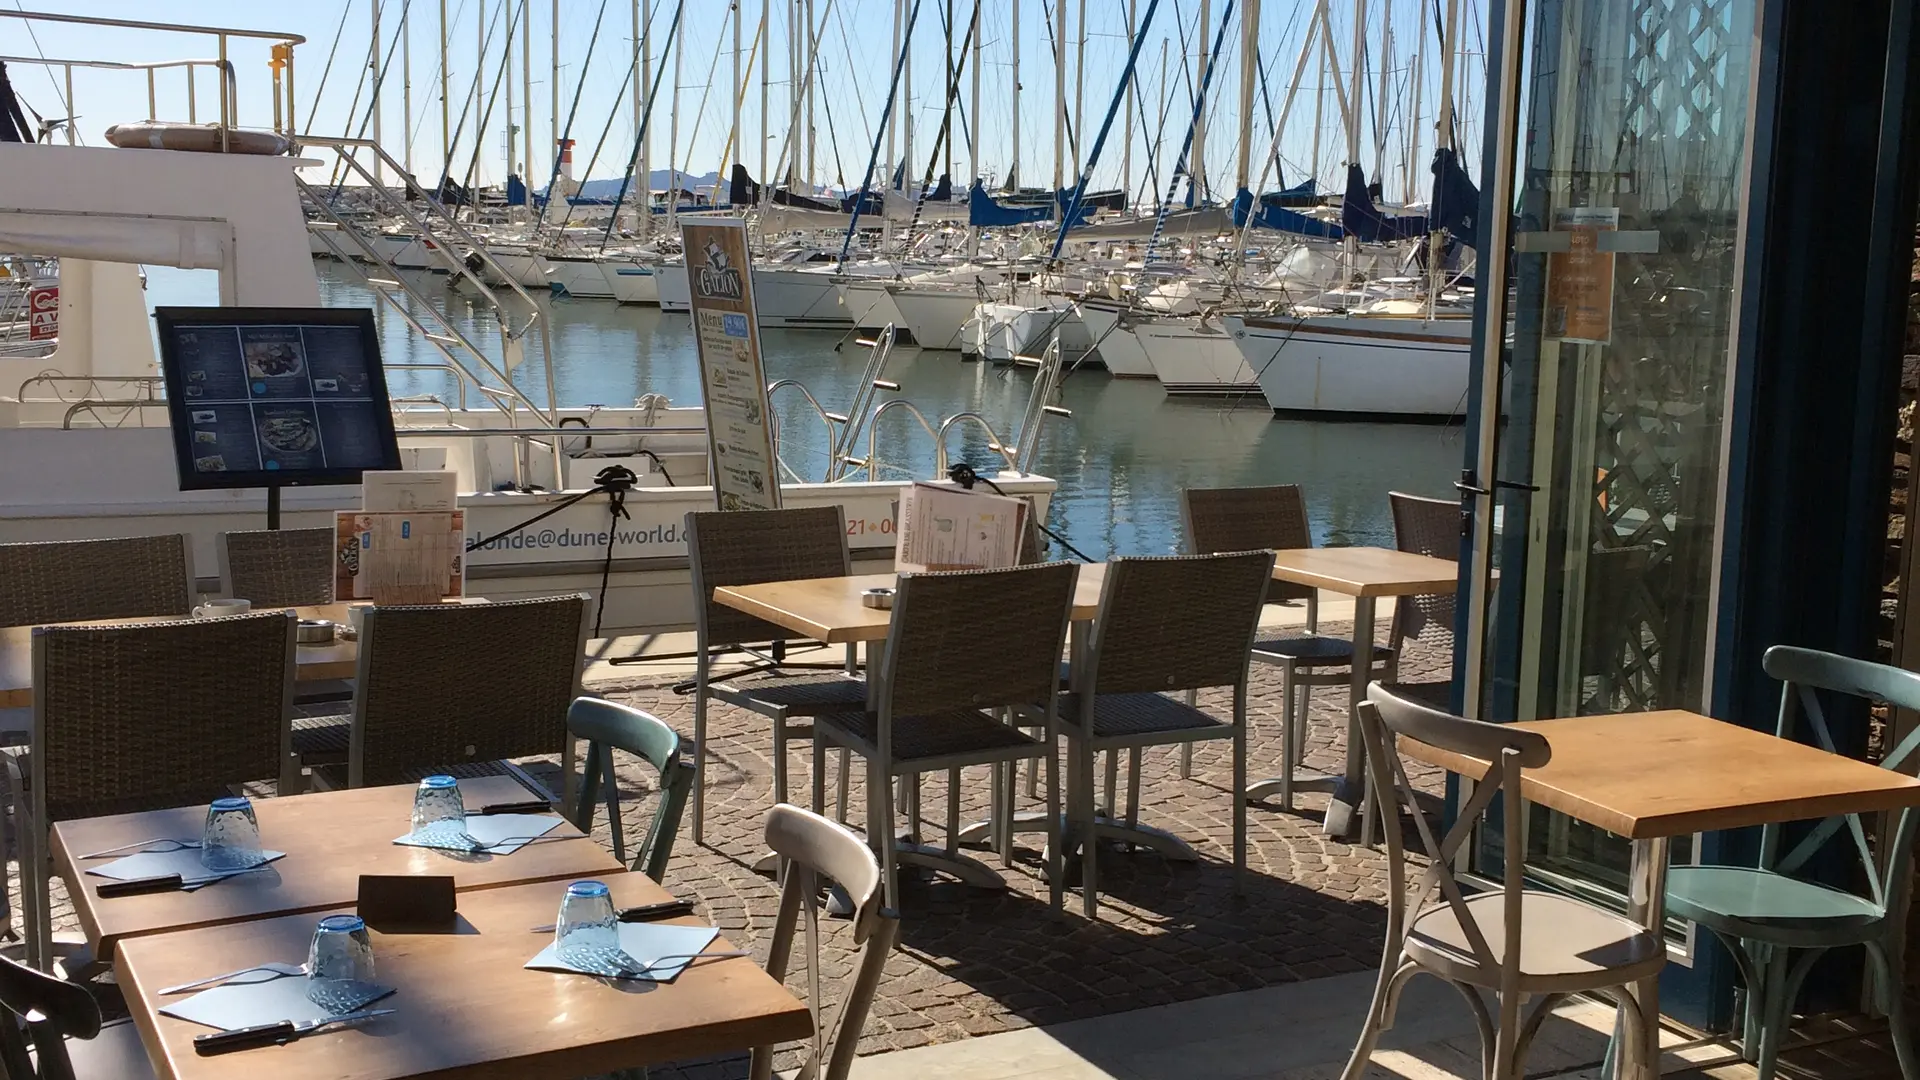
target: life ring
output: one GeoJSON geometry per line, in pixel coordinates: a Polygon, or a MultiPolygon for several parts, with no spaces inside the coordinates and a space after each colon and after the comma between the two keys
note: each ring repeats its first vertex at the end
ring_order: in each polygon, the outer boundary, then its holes
{"type": "MultiPolygon", "coordinates": [[[[105,133],[108,141],[115,147],[222,153],[220,126],[212,124],[186,124],[150,121],[110,126],[105,133]]],[[[291,144],[283,135],[269,131],[228,128],[226,152],[272,156],[288,153],[291,144]]]]}

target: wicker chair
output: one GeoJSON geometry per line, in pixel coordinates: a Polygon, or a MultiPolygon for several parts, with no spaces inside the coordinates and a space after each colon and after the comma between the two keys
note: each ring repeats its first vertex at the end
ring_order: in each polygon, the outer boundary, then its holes
{"type": "MultiPolygon", "coordinates": [[[[1094,804],[1094,765],[1098,753],[1127,751],[1137,786],[1142,748],[1230,738],[1234,792],[1246,788],[1246,733],[1248,660],[1275,557],[1269,550],[1236,554],[1113,559],[1107,568],[1099,612],[1075,658],[1073,687],[1059,706],[1068,746],[1070,849],[1079,846],[1083,908],[1089,919],[1097,916],[1097,823],[1094,804]],[[1167,694],[1216,687],[1232,689],[1232,716],[1224,721],[1167,694]]],[[[1246,864],[1246,799],[1235,798],[1233,855],[1236,883],[1246,864]]],[[[1127,826],[1136,825],[1138,795],[1136,786],[1127,826]]]]}
{"type": "Polygon", "coordinates": [[[113,626],[38,627],[33,633],[34,726],[28,758],[6,757],[16,807],[31,808],[21,816],[23,899],[31,960],[39,961],[50,944],[47,830],[58,821],[203,803],[242,783],[278,778],[283,790],[297,789],[298,775],[291,756],[289,724],[296,665],[295,618],[290,612],[268,612],[221,618],[113,626]]]}
{"type": "Polygon", "coordinates": [[[505,759],[553,754],[563,755],[563,776],[572,784],[572,741],[565,726],[569,705],[579,693],[586,628],[587,596],[575,595],[511,602],[372,607],[363,616],[352,716],[295,720],[293,747],[303,766],[345,763],[348,787],[401,783],[435,771],[473,775],[506,772],[540,793],[542,785],[505,759]]]}
{"type": "Polygon", "coordinates": [[[22,626],[103,619],[188,615],[195,601],[189,537],[177,534],[113,539],[0,544],[0,626],[22,626]]]}
{"type": "Polygon", "coordinates": [[[1054,908],[1062,905],[1057,774],[1058,659],[1065,645],[1077,573],[1075,564],[1056,563],[1010,569],[909,574],[899,578],[883,659],[872,670],[871,711],[837,713],[816,719],[814,754],[816,812],[822,801],[826,745],[847,747],[867,761],[868,837],[881,848],[888,907],[898,907],[893,780],[932,771],[947,771],[950,793],[944,857],[923,860],[934,866],[958,863],[958,794],[961,768],[1038,759],[1046,761],[1048,858],[1054,908]],[[986,711],[1023,708],[1039,711],[1045,736],[1037,740],[986,711]]]}
{"type": "MultiPolygon", "coordinates": [[[[696,649],[692,839],[704,843],[706,723],[710,697],[767,717],[773,726],[773,780],[775,803],[788,802],[787,742],[792,737],[811,738],[811,728],[801,721],[829,712],[863,708],[867,698],[867,683],[847,673],[783,674],[779,661],[769,660],[750,671],[721,682],[712,681],[711,669],[716,650],[731,650],[758,643],[783,643],[793,637],[791,631],[713,601],[715,588],[779,581],[848,576],[850,569],[843,510],[837,506],[760,511],[698,512],[686,515],[686,530],[696,615],[696,649]]],[[[847,757],[841,754],[840,816],[844,818],[847,757]]],[[[855,667],[855,646],[848,646],[847,668],[855,667]]]]}
{"type": "MultiPolygon", "coordinates": [[[[764,838],[778,859],[778,878],[783,884],[766,970],[776,981],[785,981],[804,905],[806,912],[806,954],[810,984],[809,1007],[816,1017],[814,1035],[795,1074],[826,1080],[845,1080],[855,1058],[855,1053],[877,986],[899,932],[899,915],[881,903],[881,870],[863,841],[836,823],[793,806],[775,805],[767,820],[764,838]],[[818,913],[821,878],[839,885],[850,901],[853,939],[859,949],[846,979],[841,1005],[827,1031],[817,1018],[827,1005],[816,996],[823,972],[818,913]]],[[[751,1080],[772,1080],[773,1047],[755,1048],[749,1073],[751,1080]]]]}
{"type": "Polygon", "coordinates": [[[134,1024],[127,1018],[103,1025],[100,1008],[86,986],[35,970],[10,959],[0,958],[0,1007],[12,1015],[0,1023],[0,1075],[19,1080],[142,1080],[155,1075],[134,1024]]]}
{"type": "Polygon", "coordinates": [[[222,532],[216,538],[222,592],[224,596],[248,599],[257,607],[308,606],[334,603],[335,532],[330,528],[222,532]]]}
{"type": "MultiPolygon", "coordinates": [[[[1395,694],[1445,712],[1454,709],[1452,678],[1408,683],[1398,680],[1398,663],[1409,643],[1453,651],[1456,604],[1454,594],[1403,597],[1396,601],[1389,631],[1393,659],[1384,678],[1395,694]]],[[[1398,550],[1457,562],[1461,538],[1460,503],[1393,492],[1388,494],[1398,550]]]]}
{"type": "MultiPolygon", "coordinates": [[[[1294,583],[1275,581],[1268,586],[1268,603],[1304,599],[1307,607],[1307,635],[1256,640],[1251,659],[1280,667],[1282,690],[1282,761],[1280,796],[1283,809],[1293,809],[1293,779],[1298,762],[1304,757],[1310,694],[1318,686],[1349,686],[1353,649],[1351,640],[1318,635],[1318,590],[1294,583]]],[[[1191,551],[1198,554],[1266,549],[1280,550],[1310,548],[1313,544],[1302,491],[1296,484],[1248,488],[1188,489],[1183,492],[1183,520],[1191,551]]],[[[1393,653],[1385,647],[1375,647],[1371,661],[1378,667],[1389,662],[1393,653]]],[[[1182,776],[1191,776],[1191,748],[1182,750],[1182,776]]]]}

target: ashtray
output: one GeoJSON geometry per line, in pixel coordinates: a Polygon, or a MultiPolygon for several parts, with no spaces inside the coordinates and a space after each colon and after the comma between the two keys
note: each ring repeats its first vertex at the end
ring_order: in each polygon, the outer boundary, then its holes
{"type": "Polygon", "coordinates": [[[889,587],[865,589],[861,596],[861,601],[864,606],[876,609],[892,609],[896,589],[889,587]]]}
{"type": "Polygon", "coordinates": [[[336,624],[327,620],[313,620],[303,619],[298,622],[296,634],[298,644],[323,644],[332,642],[336,635],[336,624]]]}

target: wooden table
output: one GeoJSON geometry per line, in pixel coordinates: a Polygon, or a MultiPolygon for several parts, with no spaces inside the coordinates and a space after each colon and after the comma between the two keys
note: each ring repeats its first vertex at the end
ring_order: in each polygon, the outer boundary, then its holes
{"type": "MultiPolygon", "coordinates": [[[[32,627],[0,627],[0,709],[30,707],[33,702],[32,653],[32,627]]],[[[301,683],[355,678],[358,650],[357,643],[337,637],[332,643],[320,645],[298,645],[296,679],[301,683]]],[[[344,626],[347,620],[348,603],[298,607],[294,609],[302,619],[325,619],[344,626]]],[[[155,617],[94,620],[66,625],[125,625],[139,623],[181,621],[176,615],[155,617]]],[[[285,610],[262,607],[256,611],[285,610]]]]}
{"type": "MultiPolygon", "coordinates": [[[[745,957],[696,962],[670,983],[615,983],[590,977],[528,970],[522,965],[551,939],[529,929],[553,921],[564,887],[555,881],[459,895],[459,930],[450,934],[401,935],[372,932],[376,979],[398,992],[376,1006],[398,1010],[353,1029],[318,1035],[289,1044],[202,1058],[192,1050],[192,1037],[212,1029],[159,1014],[155,989],[254,964],[305,959],[318,912],[126,940],[115,958],[116,976],[149,1055],[163,1080],[338,1080],[380,1080],[431,1075],[487,1080],[565,1080],[625,1068],[807,1038],[812,1028],[806,1006],[745,957]]],[[[641,874],[611,872],[601,875],[619,906],[667,900],[667,892],[641,874]]],[[[721,938],[708,951],[734,948],[721,938]]],[[[692,925],[703,921],[691,916],[675,922],[692,925]]]]}
{"type": "MultiPolygon", "coordinates": [[[[1372,678],[1376,604],[1378,598],[1453,594],[1457,589],[1459,566],[1453,561],[1390,549],[1369,547],[1284,549],[1277,552],[1272,578],[1354,597],[1352,673],[1346,755],[1342,775],[1334,778],[1299,777],[1292,782],[1297,789],[1326,788],[1332,795],[1323,823],[1324,835],[1350,841],[1360,836],[1358,815],[1353,812],[1364,802],[1363,749],[1356,711],[1372,678]]],[[[1280,784],[1278,780],[1263,780],[1249,786],[1246,796],[1254,799],[1280,784]]]]}
{"type": "MultiPolygon", "coordinates": [[[[73,856],[156,838],[198,839],[204,826],[205,806],[61,822],[51,828],[54,869],[65,880],[81,925],[99,957],[108,958],[128,939],[189,928],[322,910],[355,903],[360,874],[452,874],[457,890],[482,890],[531,881],[562,880],[617,872],[621,866],[598,844],[566,822],[512,854],[472,857],[391,843],[408,831],[415,788],[408,784],[255,800],[263,845],[289,853],[269,869],[221,880],[192,892],[175,891],[101,899],[96,887],[109,879],[83,873],[84,867],[102,865],[112,858],[76,862],[73,856]]],[[[531,794],[513,778],[501,776],[460,781],[470,810],[492,803],[525,801],[531,794]]]]}
{"type": "MultiPolygon", "coordinates": [[[[891,610],[865,607],[860,598],[866,589],[895,586],[899,576],[893,572],[845,577],[799,580],[715,588],[714,601],[750,614],[794,632],[828,644],[884,642],[889,633],[891,610]]],[[[1088,564],[1080,566],[1071,614],[1074,621],[1090,621],[1097,613],[1106,564],[1088,564]]]]}
{"type": "MultiPolygon", "coordinates": [[[[1544,734],[1553,753],[1548,765],[1522,772],[1522,797],[1633,841],[1628,890],[1629,915],[1656,934],[1664,934],[1665,879],[1671,837],[1852,813],[1868,813],[1920,805],[1920,780],[1747,728],[1683,711],[1663,711],[1521,722],[1513,726],[1544,734]]],[[[1647,1041],[1622,1053],[1622,1076],[1651,1077],[1657,1062],[1658,978],[1643,981],[1633,989],[1647,1041]]],[[[1402,738],[1401,755],[1475,778],[1484,776],[1490,763],[1402,738]]]]}

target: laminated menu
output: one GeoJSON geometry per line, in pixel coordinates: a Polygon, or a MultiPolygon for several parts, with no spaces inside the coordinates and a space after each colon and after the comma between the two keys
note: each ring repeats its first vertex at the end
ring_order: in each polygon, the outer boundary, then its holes
{"type": "Polygon", "coordinates": [[[902,572],[965,569],[1003,569],[1018,565],[1021,540],[1025,533],[1028,504],[1020,499],[928,483],[916,483],[905,489],[900,503],[895,567],[902,572]]]}
{"type": "Polygon", "coordinates": [[[463,595],[464,588],[464,512],[336,512],[336,600],[370,599],[379,604],[423,604],[463,595]]]}

